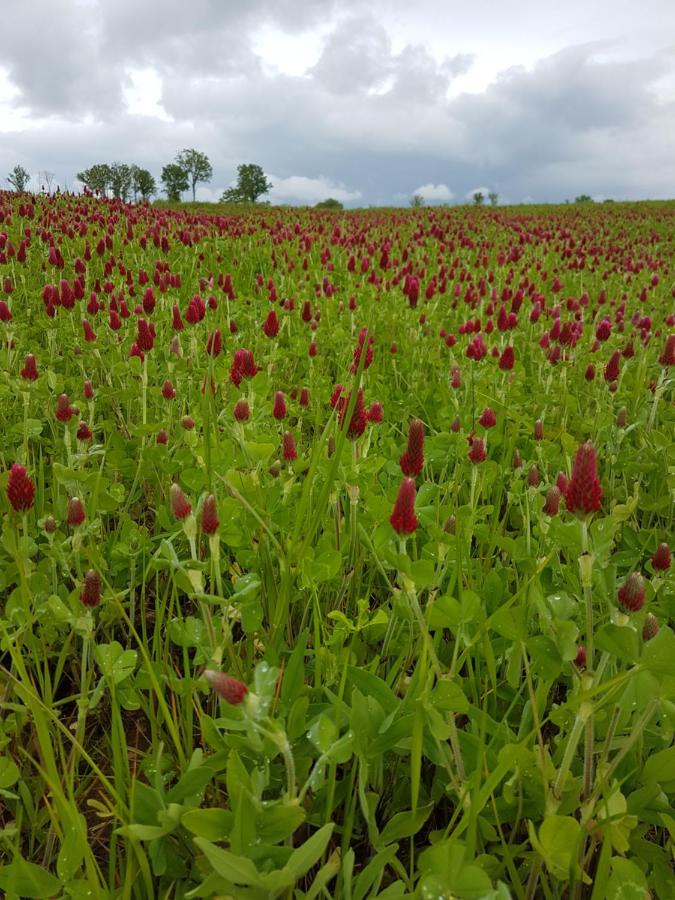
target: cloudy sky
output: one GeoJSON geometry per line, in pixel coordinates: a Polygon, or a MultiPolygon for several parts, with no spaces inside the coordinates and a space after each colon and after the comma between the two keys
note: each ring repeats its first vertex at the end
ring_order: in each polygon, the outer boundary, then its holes
{"type": "Polygon", "coordinates": [[[331,195],[349,205],[405,204],[417,192],[429,202],[463,202],[475,189],[494,190],[504,202],[560,201],[578,194],[626,199],[675,197],[675,3],[671,0],[415,0],[123,0],[0,0],[0,179],[19,162],[37,178],[40,171],[52,171],[63,188],[79,189],[75,172],[98,161],[136,162],[156,174],[185,146],[206,151],[215,169],[211,183],[198,189],[198,198],[215,200],[236,178],[236,166],[243,162],[260,163],[274,184],[272,202],[314,203],[331,195]]]}

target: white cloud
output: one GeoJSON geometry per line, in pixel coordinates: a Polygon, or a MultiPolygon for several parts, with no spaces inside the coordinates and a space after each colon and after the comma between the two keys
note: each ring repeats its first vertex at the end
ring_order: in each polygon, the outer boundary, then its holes
{"type": "Polygon", "coordinates": [[[128,71],[128,84],[123,87],[123,97],[129,114],[141,115],[160,119],[166,121],[172,121],[162,104],[162,80],[158,72],[152,68],[132,69],[128,71]]]}
{"type": "Polygon", "coordinates": [[[413,190],[413,194],[422,196],[426,202],[446,202],[454,199],[454,194],[445,183],[433,184],[429,183],[421,186],[413,190]]]}
{"type": "Polygon", "coordinates": [[[266,197],[273,203],[289,203],[314,204],[330,197],[344,203],[349,203],[360,199],[362,195],[359,190],[352,190],[341,184],[337,184],[330,179],[322,175],[317,178],[295,175],[284,178],[268,175],[268,177],[274,186],[266,197]]]}

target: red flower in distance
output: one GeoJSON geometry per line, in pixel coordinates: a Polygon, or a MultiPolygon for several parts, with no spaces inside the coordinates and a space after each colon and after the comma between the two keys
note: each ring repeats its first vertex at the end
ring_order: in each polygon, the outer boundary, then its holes
{"type": "Polygon", "coordinates": [[[633,572],[628,577],[618,592],[617,601],[624,611],[629,612],[637,612],[643,607],[645,599],[645,584],[641,573],[633,572]]]}
{"type": "Polygon", "coordinates": [[[468,459],[473,463],[478,464],[484,461],[487,457],[484,442],[481,438],[474,437],[471,443],[471,447],[468,454],[468,459]]]}
{"type": "Polygon", "coordinates": [[[27,354],[24,360],[24,364],[20,372],[21,377],[26,380],[37,380],[39,376],[35,355],[31,354],[27,354]]]}
{"type": "Polygon", "coordinates": [[[93,435],[91,430],[88,425],[85,421],[81,421],[77,431],[76,436],[78,440],[84,442],[92,439],[93,435]]]}
{"type": "Polygon", "coordinates": [[[647,613],[644,623],[642,633],[643,641],[647,642],[655,637],[659,631],[659,623],[656,617],[651,613],[647,613]]]}
{"type": "Polygon", "coordinates": [[[63,393],[57,399],[55,414],[57,420],[65,422],[70,420],[74,414],[67,394],[63,393]]]}
{"type": "Polygon", "coordinates": [[[575,458],[571,477],[565,491],[565,500],[568,510],[573,513],[587,515],[598,511],[601,507],[603,493],[598,474],[595,449],[589,442],[579,445],[575,458]]]}
{"type": "Polygon", "coordinates": [[[205,498],[202,508],[201,519],[201,529],[204,534],[211,535],[218,531],[219,525],[217,502],[215,496],[212,493],[205,498]]]}
{"type": "Polygon", "coordinates": [[[374,337],[368,335],[368,328],[362,328],[359,334],[357,347],[354,351],[351,373],[356,374],[360,363],[361,355],[365,343],[366,346],[366,355],[364,361],[364,371],[369,368],[373,360],[373,351],[372,346],[374,343],[374,337]]]}
{"type": "Polygon", "coordinates": [[[291,461],[297,458],[297,451],[294,438],[291,432],[286,431],[283,435],[282,442],[282,453],[284,460],[291,461]]]}
{"type": "Polygon", "coordinates": [[[175,398],[176,392],[171,380],[166,379],[164,382],[162,388],[162,395],[164,399],[171,400],[175,398]]]}
{"type": "Polygon", "coordinates": [[[507,346],[503,351],[500,357],[499,368],[507,371],[512,370],[514,366],[515,356],[513,347],[507,346]]]}
{"type": "Polygon", "coordinates": [[[81,499],[77,497],[72,497],[68,503],[66,520],[67,524],[73,527],[79,526],[81,524],[85,521],[86,517],[84,506],[81,499]]]}
{"type": "Polygon", "coordinates": [[[495,426],[497,422],[495,414],[491,407],[486,407],[483,411],[480,417],[479,422],[480,425],[486,428],[490,428],[495,426]]]}
{"type": "Polygon", "coordinates": [[[423,423],[418,419],[415,418],[410,421],[408,432],[408,438],[406,450],[400,459],[400,464],[403,474],[409,477],[414,477],[420,474],[423,468],[424,462],[424,457],[423,453],[425,432],[423,423]]]}
{"type": "Polygon", "coordinates": [[[654,569],[664,571],[671,567],[671,555],[669,545],[663,541],[659,546],[653,555],[651,561],[654,569]]]}
{"type": "Polygon", "coordinates": [[[225,673],[212,670],[205,670],[204,675],[211,686],[217,693],[231,705],[239,705],[244,699],[248,692],[248,688],[244,683],[233,677],[225,673]]]}
{"type": "Polygon", "coordinates": [[[604,373],[604,380],[607,382],[613,382],[618,379],[620,371],[620,366],[621,354],[619,350],[615,350],[605,368],[604,373]]]}
{"type": "Polygon", "coordinates": [[[250,417],[250,409],[248,401],[244,398],[240,398],[235,405],[234,410],[234,416],[237,421],[247,421],[250,417]]]}
{"type": "Polygon", "coordinates": [[[543,511],[547,516],[554,516],[558,514],[561,495],[560,489],[556,486],[552,486],[548,491],[546,495],[546,499],[543,511]]]}
{"type": "Polygon", "coordinates": [[[83,587],[80,597],[82,604],[89,608],[95,607],[100,603],[101,595],[101,586],[100,577],[97,571],[90,569],[85,573],[83,587]]]}
{"type": "Polygon", "coordinates": [[[277,336],[279,331],[279,322],[275,310],[271,310],[268,315],[263,325],[263,331],[266,336],[270,338],[273,338],[277,336]]]}
{"type": "Polygon", "coordinates": [[[11,467],[6,488],[8,500],[13,509],[18,512],[24,512],[29,510],[33,506],[35,494],[35,488],[33,483],[25,468],[19,464],[14,463],[11,467]]]}
{"type": "Polygon", "coordinates": [[[222,349],[222,335],[220,329],[215,329],[209,336],[207,340],[206,351],[213,357],[217,357],[220,353],[222,349]]]}
{"type": "MultiPolygon", "coordinates": [[[[356,401],[347,431],[347,437],[351,440],[355,440],[361,436],[365,430],[367,423],[367,419],[363,396],[363,391],[360,387],[357,392],[357,396],[356,401]]],[[[340,396],[338,402],[340,427],[342,425],[351,400],[351,391],[346,397],[340,396]]]]}
{"type": "Polygon", "coordinates": [[[170,501],[172,512],[175,518],[182,521],[190,515],[192,508],[182,489],[177,483],[172,483],[170,490],[170,501]]]}
{"type": "Polygon", "coordinates": [[[370,423],[375,424],[383,422],[383,404],[377,401],[372,401],[367,411],[367,418],[370,423]]]}
{"type": "Polygon", "coordinates": [[[284,395],[282,391],[276,391],[273,408],[273,417],[278,420],[281,420],[285,418],[287,413],[286,405],[284,395]]]}
{"type": "Polygon", "coordinates": [[[405,478],[400,486],[390,519],[391,525],[398,534],[409,534],[414,532],[418,528],[419,524],[418,520],[415,514],[415,498],[416,494],[415,481],[410,478],[405,478]]]}

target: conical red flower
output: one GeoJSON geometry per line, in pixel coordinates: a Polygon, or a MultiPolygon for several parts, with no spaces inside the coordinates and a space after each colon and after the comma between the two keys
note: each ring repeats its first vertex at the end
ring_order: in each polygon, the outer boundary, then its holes
{"type": "Polygon", "coordinates": [[[172,512],[176,519],[183,520],[191,513],[192,507],[185,495],[182,489],[177,483],[172,483],[170,490],[170,500],[172,512]]]}
{"type": "Polygon", "coordinates": [[[78,440],[84,442],[92,439],[93,435],[91,430],[88,425],[86,421],[81,421],[77,431],[76,436],[78,440]]]}
{"type": "Polygon", "coordinates": [[[37,380],[39,376],[35,355],[31,354],[27,354],[24,360],[24,364],[20,372],[21,377],[26,380],[37,380]]]}
{"type": "Polygon", "coordinates": [[[220,353],[222,349],[222,334],[220,329],[215,329],[209,336],[207,340],[206,351],[213,357],[217,357],[220,353]]]}
{"type": "Polygon", "coordinates": [[[13,509],[18,512],[24,512],[28,510],[33,506],[35,494],[35,488],[33,483],[25,468],[19,464],[14,463],[11,467],[6,488],[8,500],[13,509]]]}
{"type": "Polygon", "coordinates": [[[492,408],[486,407],[483,411],[479,420],[479,424],[486,428],[490,428],[495,426],[497,422],[495,413],[492,408]]]}
{"type": "Polygon", "coordinates": [[[513,370],[515,357],[513,347],[507,346],[503,351],[500,357],[499,366],[500,370],[513,370]]]}
{"type": "Polygon", "coordinates": [[[201,529],[204,534],[211,535],[218,531],[219,525],[217,502],[215,496],[212,493],[205,498],[202,508],[201,519],[201,529]]]}
{"type": "Polygon", "coordinates": [[[270,338],[273,338],[277,336],[279,331],[279,322],[275,310],[271,310],[268,315],[263,325],[263,331],[266,336],[270,338]]]}
{"type": "Polygon", "coordinates": [[[588,515],[599,510],[601,506],[603,492],[598,475],[595,449],[589,442],[580,445],[577,451],[570,480],[565,491],[565,499],[568,510],[573,513],[588,515]]]}
{"type": "Polygon", "coordinates": [[[474,437],[471,442],[471,447],[468,454],[468,459],[472,462],[476,464],[483,462],[487,457],[484,442],[481,438],[474,437]]]}
{"type": "Polygon", "coordinates": [[[415,500],[416,492],[414,479],[409,478],[405,478],[401,484],[390,519],[391,525],[398,534],[406,534],[413,533],[418,527],[419,523],[415,513],[415,500]]]}
{"type": "Polygon", "coordinates": [[[408,440],[406,450],[400,459],[400,463],[403,474],[410,477],[414,477],[420,474],[423,468],[424,462],[424,457],[423,453],[425,432],[423,423],[418,419],[415,418],[410,421],[408,432],[408,440]]]}
{"type": "Polygon", "coordinates": [[[80,598],[83,605],[90,608],[96,607],[100,603],[101,595],[101,586],[100,577],[97,571],[90,569],[85,573],[83,587],[80,598]]]}
{"type": "Polygon", "coordinates": [[[667,570],[671,564],[671,555],[669,545],[663,541],[652,556],[652,566],[657,570],[667,570]]]}
{"type": "Polygon", "coordinates": [[[237,421],[247,421],[250,416],[250,409],[248,401],[244,398],[240,398],[235,405],[234,410],[234,416],[237,421]]]}
{"type": "Polygon", "coordinates": [[[543,510],[544,513],[549,516],[554,516],[558,514],[561,495],[561,492],[557,486],[553,486],[547,492],[545,504],[543,510]]]}
{"type": "Polygon", "coordinates": [[[613,382],[618,379],[620,371],[621,352],[617,349],[612,355],[605,368],[604,375],[604,380],[607,382],[613,382]]]}
{"type": "Polygon", "coordinates": [[[647,613],[644,623],[642,633],[642,639],[646,642],[654,638],[658,633],[660,629],[658,619],[651,613],[647,613]]]}
{"type": "Polygon", "coordinates": [[[205,670],[204,675],[214,690],[231,705],[238,705],[243,701],[248,692],[248,688],[244,683],[225,673],[212,670],[205,670]]]}
{"type": "Polygon", "coordinates": [[[273,415],[275,419],[280,420],[285,419],[287,412],[286,405],[283,391],[276,391],[273,408],[273,415]]]}
{"type": "Polygon", "coordinates": [[[70,420],[74,414],[67,394],[63,393],[58,397],[55,412],[56,419],[64,422],[70,420]]]}
{"type": "Polygon", "coordinates": [[[291,432],[286,431],[283,435],[282,444],[282,453],[284,460],[291,461],[297,458],[297,452],[294,438],[291,432]]]}
{"type": "Polygon", "coordinates": [[[367,411],[367,418],[370,423],[375,424],[381,423],[383,420],[383,409],[382,404],[378,401],[372,401],[367,411]]]}
{"type": "Polygon", "coordinates": [[[645,599],[645,584],[641,573],[633,572],[628,577],[618,592],[617,599],[618,604],[627,612],[637,612],[643,607],[645,599]]]}
{"type": "Polygon", "coordinates": [[[538,441],[543,440],[544,434],[544,428],[542,420],[539,419],[534,422],[534,439],[538,441]]]}
{"type": "Polygon", "coordinates": [[[162,395],[164,399],[171,400],[176,397],[176,392],[171,380],[168,379],[164,381],[162,388],[162,395]]]}
{"type": "Polygon", "coordinates": [[[78,497],[73,497],[68,501],[66,521],[68,525],[75,527],[81,524],[85,521],[86,517],[84,506],[81,499],[78,497]]]}
{"type": "MultiPolygon", "coordinates": [[[[367,417],[364,402],[363,391],[360,387],[357,392],[357,396],[349,425],[347,431],[347,437],[351,440],[355,440],[361,436],[364,432],[367,424],[367,417]]],[[[337,401],[339,412],[339,421],[341,427],[351,399],[351,391],[346,397],[341,395],[337,401]]]]}
{"type": "Polygon", "coordinates": [[[539,475],[537,466],[533,463],[528,471],[527,482],[529,486],[536,487],[539,485],[539,475]]]}

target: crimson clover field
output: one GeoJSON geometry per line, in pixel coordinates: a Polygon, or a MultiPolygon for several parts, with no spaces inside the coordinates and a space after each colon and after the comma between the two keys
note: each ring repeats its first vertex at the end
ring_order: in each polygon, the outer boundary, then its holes
{"type": "Polygon", "coordinates": [[[675,205],[625,204],[327,212],[300,209],[130,206],[86,196],[0,195],[0,490],[0,889],[6,898],[390,898],[672,900],[675,827],[675,586],[671,561],[675,492],[675,205]]]}

